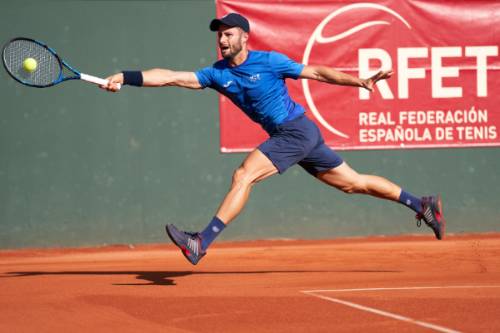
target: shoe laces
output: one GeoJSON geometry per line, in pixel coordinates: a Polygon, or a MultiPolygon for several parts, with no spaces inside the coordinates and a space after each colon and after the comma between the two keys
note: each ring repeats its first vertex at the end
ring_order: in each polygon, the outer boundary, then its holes
{"type": "MultiPolygon", "coordinates": [[[[415,217],[416,219],[416,223],[417,227],[421,227],[422,220],[424,220],[424,215],[421,213],[417,213],[415,217]]],[[[421,198],[422,206],[422,210],[425,210],[426,205],[430,202],[432,197],[429,196],[429,197],[426,196],[421,198]]]]}
{"type": "Polygon", "coordinates": [[[422,214],[421,213],[417,213],[415,217],[416,219],[416,223],[417,227],[421,228],[419,227],[421,227],[422,219],[424,218],[422,214]]]}
{"type": "Polygon", "coordinates": [[[185,234],[189,235],[190,237],[194,237],[198,236],[198,233],[192,232],[186,232],[185,230],[185,234]]]}
{"type": "Polygon", "coordinates": [[[185,234],[189,236],[189,237],[193,239],[197,239],[201,240],[201,236],[200,233],[196,232],[185,232],[185,234]]]}

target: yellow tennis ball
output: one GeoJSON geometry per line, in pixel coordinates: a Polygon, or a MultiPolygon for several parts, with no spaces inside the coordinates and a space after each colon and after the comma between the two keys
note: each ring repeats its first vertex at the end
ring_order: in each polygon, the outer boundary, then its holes
{"type": "Polygon", "coordinates": [[[30,73],[31,73],[35,71],[37,67],[37,61],[33,58],[26,58],[23,62],[23,66],[24,70],[30,73]]]}

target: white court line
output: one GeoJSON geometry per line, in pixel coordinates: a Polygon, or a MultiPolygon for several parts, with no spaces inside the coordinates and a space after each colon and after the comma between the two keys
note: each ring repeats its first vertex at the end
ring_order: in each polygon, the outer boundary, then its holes
{"type": "Polygon", "coordinates": [[[396,314],[380,310],[373,308],[350,302],[344,301],[339,299],[311,293],[304,292],[307,294],[313,296],[336,303],[337,303],[351,307],[368,312],[374,313],[383,316],[395,319],[402,321],[411,323],[428,328],[441,332],[450,333],[461,333],[458,331],[444,327],[421,321],[406,317],[396,314]]]}
{"type": "Polygon", "coordinates": [[[457,289],[480,288],[500,288],[500,285],[464,285],[462,286],[432,286],[410,287],[391,287],[383,288],[385,287],[377,288],[364,288],[342,289],[335,289],[313,290],[305,290],[300,292],[307,293],[330,292],[345,292],[368,291],[379,291],[402,290],[414,290],[437,289],[457,289]]]}
{"type": "Polygon", "coordinates": [[[312,290],[301,291],[302,293],[325,300],[340,304],[360,310],[410,323],[437,331],[447,333],[460,333],[460,331],[455,330],[441,326],[418,320],[393,313],[366,306],[351,302],[346,301],[336,298],[315,294],[321,292],[345,292],[368,291],[406,290],[414,290],[437,289],[455,289],[478,288],[500,288],[500,286],[488,285],[490,286],[479,286],[435,286],[413,287],[400,287],[378,288],[367,288],[345,289],[312,290]]]}

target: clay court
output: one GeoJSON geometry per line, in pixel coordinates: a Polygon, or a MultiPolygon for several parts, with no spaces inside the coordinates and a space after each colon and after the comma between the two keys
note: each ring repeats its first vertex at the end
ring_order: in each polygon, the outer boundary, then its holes
{"type": "Polygon", "coordinates": [[[500,331],[500,305],[500,234],[478,234],[472,235],[449,236],[445,241],[437,241],[428,236],[381,237],[312,241],[259,241],[216,244],[198,266],[191,266],[172,245],[118,246],[100,248],[0,251],[0,295],[2,331],[7,332],[249,332],[489,332],[500,331]]]}

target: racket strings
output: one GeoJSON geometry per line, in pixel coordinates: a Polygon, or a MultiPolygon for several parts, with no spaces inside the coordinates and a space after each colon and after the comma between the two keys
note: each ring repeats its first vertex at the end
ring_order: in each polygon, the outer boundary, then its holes
{"type": "Polygon", "coordinates": [[[3,54],[4,62],[7,69],[15,78],[24,83],[36,86],[46,86],[51,84],[58,80],[61,74],[61,67],[58,58],[46,48],[32,41],[19,39],[21,40],[15,40],[5,47],[3,54]],[[32,58],[36,60],[37,66],[33,72],[29,72],[24,69],[23,64],[24,60],[28,58],[32,58]]]}

